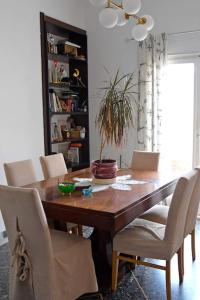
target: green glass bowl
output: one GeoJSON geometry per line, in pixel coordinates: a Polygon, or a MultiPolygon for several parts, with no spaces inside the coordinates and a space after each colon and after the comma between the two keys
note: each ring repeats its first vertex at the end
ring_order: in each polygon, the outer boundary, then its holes
{"type": "Polygon", "coordinates": [[[75,189],[75,183],[67,182],[59,182],[58,185],[58,189],[61,193],[65,194],[73,192],[75,189]]]}

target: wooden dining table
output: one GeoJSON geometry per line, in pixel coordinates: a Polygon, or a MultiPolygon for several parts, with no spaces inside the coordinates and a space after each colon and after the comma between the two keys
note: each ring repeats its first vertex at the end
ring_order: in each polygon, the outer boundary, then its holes
{"type": "Polygon", "coordinates": [[[99,286],[108,287],[111,281],[111,266],[112,240],[115,234],[144,212],[173,193],[179,175],[174,172],[168,172],[164,170],[159,172],[155,171],[139,171],[128,169],[119,170],[117,176],[130,175],[131,179],[135,180],[133,184],[128,184],[129,190],[115,189],[111,187],[101,191],[95,192],[89,197],[83,196],[79,190],[69,194],[64,195],[59,192],[57,187],[58,181],[63,182],[74,181],[74,177],[83,178],[91,178],[91,174],[89,169],[85,169],[67,174],[63,176],[52,178],[34,183],[26,186],[27,187],[36,188],[39,192],[47,218],[89,226],[94,228],[90,238],[91,238],[93,254],[99,286]]]}

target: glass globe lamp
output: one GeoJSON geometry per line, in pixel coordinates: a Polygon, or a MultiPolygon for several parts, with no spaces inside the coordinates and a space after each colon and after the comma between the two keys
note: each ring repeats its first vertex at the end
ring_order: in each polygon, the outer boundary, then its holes
{"type": "Polygon", "coordinates": [[[123,0],[122,5],[125,12],[129,14],[136,14],[141,8],[141,0],[123,0]]]}
{"type": "Polygon", "coordinates": [[[141,24],[137,24],[139,25],[134,26],[131,32],[132,37],[137,41],[142,41],[147,37],[148,33],[148,32],[145,26],[141,24]]]}
{"type": "Polygon", "coordinates": [[[125,12],[123,10],[119,10],[118,15],[118,19],[117,26],[121,27],[122,26],[126,25],[129,20],[125,18],[125,12]]]}
{"type": "Polygon", "coordinates": [[[146,20],[145,24],[142,25],[145,26],[148,31],[152,30],[154,26],[154,22],[153,18],[149,15],[145,15],[140,18],[142,18],[146,19],[146,20]]]}
{"type": "Polygon", "coordinates": [[[113,28],[116,24],[117,26],[118,18],[118,11],[117,13],[116,9],[110,8],[106,8],[102,10],[99,15],[99,20],[102,26],[106,28],[113,28]]]}

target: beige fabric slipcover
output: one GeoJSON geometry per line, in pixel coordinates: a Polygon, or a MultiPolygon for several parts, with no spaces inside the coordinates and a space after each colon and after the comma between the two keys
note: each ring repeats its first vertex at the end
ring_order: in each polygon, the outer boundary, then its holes
{"type": "Polygon", "coordinates": [[[134,150],[133,152],[132,163],[131,168],[134,170],[142,170],[157,171],[158,169],[160,153],[158,152],[154,152],[142,151],[134,150]]]}
{"type": "Polygon", "coordinates": [[[42,169],[43,173],[45,179],[52,178],[50,177],[62,176],[68,173],[64,158],[62,153],[58,153],[60,154],[56,154],[47,156],[41,156],[40,159],[42,169]]]}
{"type": "Polygon", "coordinates": [[[198,175],[197,171],[192,171],[179,179],[173,195],[166,226],[156,223],[150,221],[137,219],[115,236],[113,242],[113,250],[122,253],[149,258],[153,258],[166,260],[170,260],[181,246],[183,241],[185,224],[189,203],[188,199],[191,197],[198,175]]]}
{"type": "Polygon", "coordinates": [[[16,275],[16,263],[10,270],[10,300],[70,300],[78,298],[81,294],[97,291],[97,284],[93,260],[92,260],[90,240],[78,236],[68,235],[63,232],[53,230],[49,231],[47,221],[43,209],[39,195],[36,189],[30,189],[11,187],[0,186],[0,206],[8,235],[10,251],[12,254],[15,244],[17,235],[16,220],[18,219],[19,227],[25,242],[25,248],[31,264],[31,275],[28,280],[21,282],[16,275]]]}
{"type": "Polygon", "coordinates": [[[168,216],[169,208],[168,206],[160,205],[155,205],[150,209],[143,213],[139,218],[147,220],[154,222],[155,222],[166,225],[168,216]]]}
{"type": "MultiPolygon", "coordinates": [[[[189,204],[186,221],[185,230],[184,236],[186,237],[189,234],[194,230],[196,223],[196,222],[200,200],[200,167],[196,168],[197,172],[198,170],[198,175],[194,188],[191,199],[189,204]]],[[[169,207],[160,205],[156,205],[140,216],[141,219],[143,219],[162,224],[166,224],[168,215],[169,207]]]]}
{"type": "MultiPolygon", "coordinates": [[[[47,179],[52,178],[50,177],[62,176],[68,173],[68,172],[63,155],[62,153],[58,153],[60,154],[56,154],[47,156],[42,156],[40,157],[40,161],[43,173],[44,178],[47,179]]],[[[67,227],[69,230],[74,227],[78,225],[73,223],[68,222],[67,225],[67,227]]]]}
{"type": "Polygon", "coordinates": [[[11,186],[15,186],[17,187],[25,185],[30,184],[37,181],[35,172],[32,161],[31,159],[27,159],[29,160],[18,161],[10,163],[6,163],[4,164],[4,168],[8,185],[11,186]]]}

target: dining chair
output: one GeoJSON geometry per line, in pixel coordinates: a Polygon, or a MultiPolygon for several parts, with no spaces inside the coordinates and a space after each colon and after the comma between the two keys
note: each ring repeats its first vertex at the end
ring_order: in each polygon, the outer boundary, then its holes
{"type": "Polygon", "coordinates": [[[59,154],[55,154],[46,156],[42,156],[40,157],[40,161],[44,177],[46,179],[53,177],[62,176],[68,173],[68,171],[65,162],[64,157],[62,153],[57,153],[59,154]]]}
{"type": "Polygon", "coordinates": [[[158,152],[152,152],[135,150],[134,149],[133,154],[131,168],[131,169],[136,170],[143,170],[156,171],[158,170],[160,153],[158,152]]]}
{"type": "MultiPolygon", "coordinates": [[[[195,169],[198,171],[198,175],[197,179],[192,195],[189,205],[186,222],[184,237],[191,235],[191,243],[192,257],[193,261],[194,261],[196,257],[195,244],[195,228],[198,211],[200,200],[200,166],[195,169]]],[[[166,224],[169,210],[169,206],[166,206],[156,205],[144,213],[140,216],[141,219],[145,219],[150,221],[160,223],[162,224],[166,224]]]]}
{"type": "Polygon", "coordinates": [[[179,266],[179,275],[182,275],[182,262],[181,247],[183,242],[185,225],[189,203],[188,199],[191,197],[198,174],[196,170],[194,170],[179,179],[172,197],[172,201],[170,207],[166,227],[165,225],[153,222],[147,220],[137,219],[116,235],[113,240],[112,269],[112,291],[117,289],[118,265],[120,260],[125,261],[158,269],[165,270],[166,274],[166,290],[167,300],[171,300],[170,262],[175,253],[178,252],[179,266]],[[166,266],[156,264],[136,259],[132,257],[138,257],[157,259],[166,261],[166,266]]]}
{"type": "Polygon", "coordinates": [[[31,158],[27,160],[25,160],[8,163],[4,163],[4,169],[8,185],[17,187],[25,185],[30,184],[37,181],[36,175],[35,172],[31,158]]]}
{"type": "MultiPolygon", "coordinates": [[[[65,162],[64,157],[62,153],[60,153],[51,155],[46,156],[42,156],[40,157],[40,161],[43,173],[45,179],[48,179],[52,177],[62,176],[68,173],[68,171],[65,162]]],[[[67,230],[75,234],[82,236],[82,225],[80,225],[68,222],[66,225],[67,225],[67,230]]]]}
{"type": "Polygon", "coordinates": [[[49,229],[38,191],[34,189],[0,186],[0,206],[8,235],[10,254],[10,299],[20,300],[24,299],[33,300],[39,299],[44,300],[60,300],[67,299],[71,300],[76,299],[83,294],[97,292],[98,289],[94,265],[92,257],[90,240],[79,236],[69,235],[64,232],[49,229]]]}

